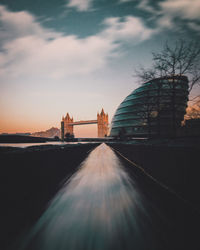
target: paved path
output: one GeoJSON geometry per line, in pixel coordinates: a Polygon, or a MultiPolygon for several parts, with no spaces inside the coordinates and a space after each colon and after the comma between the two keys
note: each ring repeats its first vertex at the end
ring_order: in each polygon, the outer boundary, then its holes
{"type": "Polygon", "coordinates": [[[45,212],[23,241],[23,245],[20,249],[39,250],[108,250],[114,249],[118,250],[159,250],[198,249],[198,231],[194,229],[195,224],[199,225],[198,220],[198,215],[189,207],[172,194],[155,183],[147,176],[139,170],[133,168],[130,163],[121,160],[111,148],[103,143],[91,152],[88,157],[82,164],[80,168],[63,187],[54,198],[45,212]]]}

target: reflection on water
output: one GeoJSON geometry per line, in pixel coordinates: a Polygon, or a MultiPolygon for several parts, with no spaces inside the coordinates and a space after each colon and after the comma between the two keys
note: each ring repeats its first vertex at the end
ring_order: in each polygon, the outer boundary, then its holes
{"type": "MultiPolygon", "coordinates": [[[[36,146],[49,145],[61,145],[72,144],[89,143],[87,142],[70,142],[54,141],[56,142],[52,141],[48,141],[50,142],[46,142],[40,143],[42,142],[36,143],[0,143],[0,147],[17,147],[24,148],[32,146],[36,146]]],[[[89,142],[92,143],[94,142],[89,142]]]]}
{"type": "Polygon", "coordinates": [[[34,227],[24,243],[23,249],[52,250],[91,250],[124,249],[148,249],[143,245],[147,245],[143,238],[143,224],[148,220],[143,207],[140,197],[122,166],[118,158],[112,150],[106,144],[102,144],[91,152],[80,168],[64,186],[55,197],[46,211],[34,227]]]}

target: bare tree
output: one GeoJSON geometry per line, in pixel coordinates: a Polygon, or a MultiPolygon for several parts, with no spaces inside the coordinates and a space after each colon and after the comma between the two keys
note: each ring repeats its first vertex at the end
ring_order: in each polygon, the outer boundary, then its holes
{"type": "MultiPolygon", "coordinates": [[[[169,81],[169,89],[168,91],[171,99],[172,111],[172,119],[173,133],[176,137],[176,129],[177,125],[176,118],[176,92],[175,90],[176,86],[175,82],[175,77],[182,76],[186,75],[188,79],[189,83],[189,93],[195,85],[200,84],[200,43],[192,41],[191,42],[187,42],[183,40],[178,40],[172,47],[166,42],[161,52],[152,52],[153,58],[153,63],[151,68],[145,69],[144,67],[140,67],[139,70],[136,70],[136,75],[141,81],[146,82],[153,79],[161,77],[171,77],[173,81],[169,81]]],[[[160,108],[160,103],[156,103],[159,110],[160,108]]],[[[158,118],[158,124],[160,123],[159,120],[160,117],[158,113],[157,120],[158,118]]],[[[158,129],[159,131],[159,124],[158,129]]],[[[160,88],[160,86],[157,87],[160,88]]]]}
{"type": "Polygon", "coordinates": [[[144,101],[141,105],[140,103],[140,108],[138,116],[139,116],[144,127],[146,127],[147,131],[147,134],[148,138],[152,137],[153,132],[152,129],[152,121],[156,119],[158,114],[157,109],[157,105],[154,97],[150,96],[149,94],[149,90],[148,90],[144,99],[144,101]]]}
{"type": "Polygon", "coordinates": [[[189,93],[195,85],[200,84],[200,43],[192,41],[188,42],[180,39],[172,47],[166,42],[161,52],[152,52],[153,58],[153,63],[151,68],[147,68],[141,67],[135,71],[137,77],[144,82],[151,80],[155,78],[169,76],[173,77],[174,76],[179,76],[186,75],[189,80],[189,93]]]}

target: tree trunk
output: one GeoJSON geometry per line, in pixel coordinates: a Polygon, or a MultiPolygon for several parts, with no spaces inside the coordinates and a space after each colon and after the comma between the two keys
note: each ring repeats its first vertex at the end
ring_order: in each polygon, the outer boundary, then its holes
{"type": "Polygon", "coordinates": [[[157,99],[157,113],[158,111],[157,116],[157,136],[160,137],[160,94],[161,84],[162,84],[159,80],[158,84],[157,99]]]}
{"type": "Polygon", "coordinates": [[[151,120],[150,114],[151,110],[151,106],[149,96],[149,90],[147,93],[147,104],[146,102],[147,110],[147,118],[148,132],[148,138],[152,137],[151,136],[151,122],[150,118],[151,120]]]}
{"type": "Polygon", "coordinates": [[[175,89],[175,80],[173,75],[172,90],[172,136],[173,138],[176,137],[176,109],[175,100],[176,96],[175,89]]]}

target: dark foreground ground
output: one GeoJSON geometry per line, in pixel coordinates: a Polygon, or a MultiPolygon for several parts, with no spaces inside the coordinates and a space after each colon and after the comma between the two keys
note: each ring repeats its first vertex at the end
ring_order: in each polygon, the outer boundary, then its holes
{"type": "Polygon", "coordinates": [[[142,168],[156,179],[173,190],[182,197],[187,200],[192,204],[200,211],[200,181],[199,177],[200,155],[200,145],[196,144],[196,145],[187,146],[175,145],[170,146],[168,145],[142,145],[119,144],[115,143],[113,144],[108,144],[114,149],[118,151],[130,160],[142,167],[142,168]]]}
{"type": "Polygon", "coordinates": [[[15,135],[9,134],[11,135],[0,135],[0,143],[37,143],[41,142],[52,141],[53,139],[38,137],[29,136],[21,135],[15,135]]]}
{"type": "Polygon", "coordinates": [[[72,175],[78,167],[81,162],[86,158],[90,150],[96,147],[99,144],[77,144],[79,145],[56,146],[44,146],[30,147],[26,149],[18,148],[0,148],[0,184],[1,200],[0,205],[0,250],[8,249],[8,246],[14,242],[16,237],[17,237],[33,224],[40,216],[45,209],[48,203],[59,189],[64,181],[72,175]]]}
{"type": "MultiPolygon", "coordinates": [[[[129,159],[143,167],[148,173],[172,189],[186,201],[164,189],[144,175],[141,171],[134,167],[122,158],[121,159],[132,178],[137,180],[138,187],[150,205],[151,216],[150,220],[156,221],[156,230],[165,243],[160,249],[170,250],[185,249],[200,249],[200,241],[198,237],[200,221],[200,194],[199,196],[200,185],[198,172],[200,151],[198,146],[182,147],[183,146],[152,145],[136,145],[111,143],[110,146],[114,149],[118,151],[129,159]],[[158,219],[159,212],[162,219],[158,219]],[[163,230],[167,235],[163,236],[163,230]]],[[[32,226],[44,211],[48,203],[61,186],[64,181],[74,173],[79,165],[87,156],[88,152],[100,144],[82,144],[62,147],[58,146],[47,146],[33,147],[25,149],[0,149],[1,175],[0,179],[1,201],[0,219],[1,237],[1,244],[0,249],[7,249],[23,231],[32,226]]]]}
{"type": "Polygon", "coordinates": [[[159,238],[163,243],[163,247],[158,249],[200,249],[199,229],[200,221],[200,199],[199,162],[200,148],[197,146],[183,147],[179,146],[155,145],[146,145],[110,144],[110,146],[135,163],[140,166],[155,179],[162,183],[165,187],[162,186],[144,174],[144,172],[131,164],[118,154],[120,158],[133,180],[136,180],[139,189],[148,205],[151,204],[149,208],[152,222],[156,222],[159,238]],[[168,186],[170,190],[164,188],[168,186]]]}

